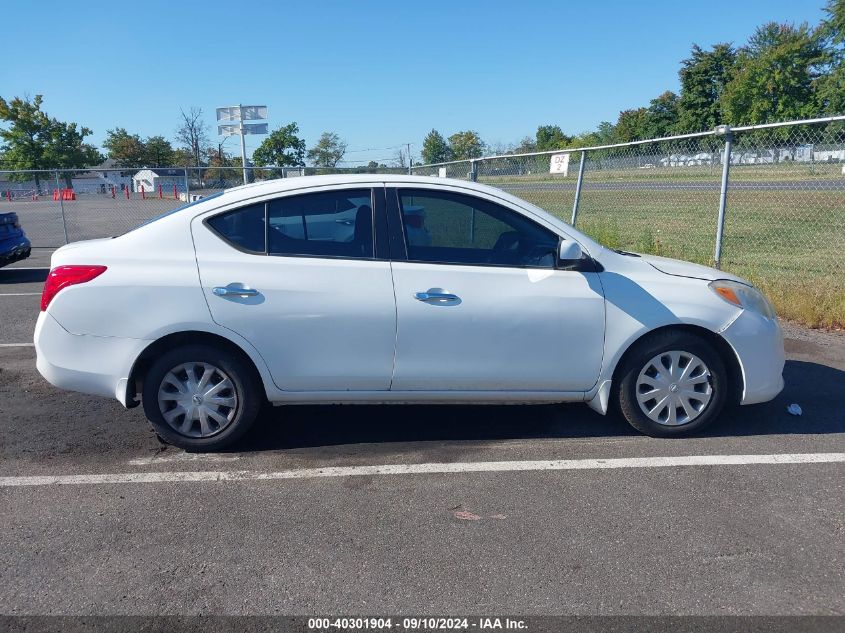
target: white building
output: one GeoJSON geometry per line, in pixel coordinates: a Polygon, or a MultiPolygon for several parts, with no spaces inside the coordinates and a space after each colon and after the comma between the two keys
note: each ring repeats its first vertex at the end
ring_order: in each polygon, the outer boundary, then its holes
{"type": "Polygon", "coordinates": [[[132,187],[134,191],[140,192],[142,187],[145,193],[158,193],[160,186],[164,192],[173,190],[175,185],[181,192],[185,187],[185,171],[180,169],[160,168],[146,168],[136,172],[132,178],[132,187]]]}

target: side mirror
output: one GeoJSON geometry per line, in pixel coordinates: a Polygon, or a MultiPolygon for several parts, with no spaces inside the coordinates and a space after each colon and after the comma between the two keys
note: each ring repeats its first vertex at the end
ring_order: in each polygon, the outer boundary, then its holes
{"type": "Polygon", "coordinates": [[[560,261],[576,261],[581,259],[583,254],[582,250],[579,244],[573,240],[564,238],[560,242],[558,257],[560,261]]]}

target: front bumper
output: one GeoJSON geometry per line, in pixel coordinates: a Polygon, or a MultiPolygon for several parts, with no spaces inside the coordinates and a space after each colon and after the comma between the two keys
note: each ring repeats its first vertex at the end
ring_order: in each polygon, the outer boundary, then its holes
{"type": "Polygon", "coordinates": [[[770,401],[784,389],[783,371],[785,363],[783,336],[779,323],[744,309],[741,314],[727,327],[721,333],[736,353],[743,374],[744,388],[740,404],[752,404],[770,401]]]}
{"type": "Polygon", "coordinates": [[[34,340],[37,357],[37,369],[45,379],[56,387],[88,394],[117,398],[123,405],[127,407],[126,388],[133,363],[150,341],[135,339],[72,334],[66,330],[47,312],[40,312],[35,329],[34,340]]]}

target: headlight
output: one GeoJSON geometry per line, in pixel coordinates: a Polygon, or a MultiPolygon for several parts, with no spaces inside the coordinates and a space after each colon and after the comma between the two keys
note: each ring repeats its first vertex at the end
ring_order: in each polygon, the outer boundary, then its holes
{"type": "Polygon", "coordinates": [[[707,285],[722,299],[738,307],[755,312],[770,319],[776,319],[776,314],[772,305],[760,291],[754,287],[728,280],[716,280],[707,285]]]}

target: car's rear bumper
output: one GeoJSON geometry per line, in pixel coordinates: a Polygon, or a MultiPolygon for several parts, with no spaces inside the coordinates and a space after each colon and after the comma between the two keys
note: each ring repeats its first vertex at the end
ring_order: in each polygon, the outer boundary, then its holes
{"type": "Polygon", "coordinates": [[[785,356],[782,332],[778,322],[764,317],[758,314],[745,310],[721,333],[737,354],[743,376],[744,388],[740,403],[744,405],[764,402],[774,399],[784,388],[783,370],[785,363],[785,356]]]}
{"type": "Polygon", "coordinates": [[[126,387],[133,362],[150,341],[135,339],[72,334],[66,330],[47,312],[40,312],[35,329],[34,340],[37,357],[37,369],[46,380],[55,386],[65,389],[100,396],[115,397],[126,407],[126,387]]]}
{"type": "Polygon", "coordinates": [[[2,266],[28,258],[31,252],[31,242],[24,236],[17,236],[0,240],[0,266],[2,266]]]}

